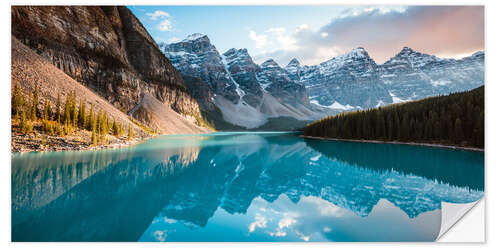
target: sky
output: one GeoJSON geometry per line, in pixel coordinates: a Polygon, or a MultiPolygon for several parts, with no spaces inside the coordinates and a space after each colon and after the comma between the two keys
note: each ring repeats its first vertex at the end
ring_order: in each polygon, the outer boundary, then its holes
{"type": "Polygon", "coordinates": [[[359,6],[316,5],[312,6],[127,6],[136,15],[156,41],[170,43],[180,41],[190,34],[197,33],[206,34],[221,54],[232,48],[246,48],[256,63],[261,63],[270,58],[285,67],[291,59],[296,58],[303,64],[308,65],[318,64],[331,58],[348,52],[356,47],[363,47],[378,64],[383,63],[406,46],[418,51],[446,58],[461,58],[480,50],[484,50],[484,6],[359,6]]]}

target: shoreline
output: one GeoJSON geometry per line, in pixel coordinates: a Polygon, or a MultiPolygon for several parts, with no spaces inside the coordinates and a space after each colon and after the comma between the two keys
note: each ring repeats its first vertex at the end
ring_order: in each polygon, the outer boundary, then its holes
{"type": "Polygon", "coordinates": [[[485,152],[485,150],[481,148],[467,147],[454,146],[450,145],[437,144],[425,143],[407,142],[391,141],[369,140],[346,139],[333,138],[319,137],[300,135],[299,136],[299,137],[307,139],[319,140],[323,140],[353,142],[365,143],[388,144],[397,144],[401,145],[420,146],[451,149],[458,150],[472,151],[479,152],[485,152]]]}
{"type": "MultiPolygon", "coordinates": [[[[105,145],[99,145],[95,146],[82,144],[74,145],[69,144],[63,146],[59,145],[51,146],[38,144],[38,148],[32,148],[22,147],[26,145],[18,147],[19,143],[14,143],[15,140],[19,138],[26,142],[33,142],[35,138],[26,139],[26,137],[17,135],[11,134],[11,153],[43,152],[75,151],[100,150],[122,148],[136,145],[137,144],[153,138],[160,135],[144,137],[137,140],[137,138],[131,141],[123,140],[116,141],[105,145]]],[[[391,141],[369,140],[345,139],[309,136],[299,135],[300,138],[308,139],[330,141],[359,142],[360,143],[391,144],[430,147],[441,148],[480,152],[485,152],[483,148],[465,147],[439,144],[425,143],[407,142],[391,141]]],[[[54,137],[67,143],[72,141],[66,138],[54,137]]]]}
{"type": "Polygon", "coordinates": [[[81,151],[98,150],[122,148],[132,146],[150,139],[154,138],[154,136],[138,138],[129,141],[124,139],[114,140],[108,144],[98,145],[91,145],[85,142],[72,138],[68,138],[53,136],[46,138],[51,140],[51,145],[44,145],[40,143],[41,139],[40,137],[28,137],[20,135],[11,134],[11,154],[19,153],[38,152],[50,152],[73,151],[81,151]]]}

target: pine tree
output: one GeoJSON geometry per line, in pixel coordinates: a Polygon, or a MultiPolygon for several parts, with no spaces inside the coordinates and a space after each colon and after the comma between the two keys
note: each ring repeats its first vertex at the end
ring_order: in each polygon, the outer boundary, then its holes
{"type": "Polygon", "coordinates": [[[35,121],[37,119],[38,109],[38,102],[39,104],[38,95],[38,88],[39,87],[35,86],[35,89],[33,93],[32,105],[31,112],[31,120],[35,121]]]}
{"type": "Polygon", "coordinates": [[[73,128],[77,128],[78,126],[78,112],[76,102],[76,97],[75,92],[72,92],[71,107],[71,116],[72,126],[73,128]]]}
{"type": "Polygon", "coordinates": [[[410,132],[408,118],[406,114],[403,117],[401,128],[401,140],[403,141],[407,141],[409,138],[409,130],[410,132]]]}
{"type": "MultiPolygon", "coordinates": [[[[92,124],[92,143],[93,145],[97,145],[98,144],[97,129],[97,125],[94,121],[92,124]]],[[[93,117],[93,114],[92,115],[93,117]]]]}
{"type": "Polygon", "coordinates": [[[96,124],[97,126],[97,131],[99,135],[102,135],[103,134],[102,123],[103,117],[102,119],[102,114],[101,110],[99,110],[97,116],[96,124]]]}
{"type": "Polygon", "coordinates": [[[21,119],[20,124],[21,132],[24,134],[28,134],[32,132],[33,127],[31,121],[26,118],[27,115],[25,114],[28,113],[24,110],[23,110],[21,115],[21,119]]]}
{"type": "Polygon", "coordinates": [[[61,104],[60,93],[58,93],[56,104],[55,118],[60,125],[61,122],[61,104]]]}
{"type": "Polygon", "coordinates": [[[21,130],[21,131],[24,135],[26,133],[25,130],[26,125],[27,121],[26,117],[26,113],[23,109],[21,116],[19,126],[21,130]]]}
{"type": "Polygon", "coordinates": [[[455,123],[455,138],[454,138],[456,143],[458,143],[462,142],[463,138],[462,122],[461,121],[459,118],[456,118],[455,123]]]}
{"type": "Polygon", "coordinates": [[[128,140],[132,140],[134,138],[134,134],[131,124],[129,124],[128,133],[128,140]]]}
{"type": "Polygon", "coordinates": [[[47,121],[51,120],[52,115],[52,111],[50,101],[48,100],[47,99],[43,114],[43,119],[47,121]]]}
{"type": "Polygon", "coordinates": [[[66,97],[64,106],[63,117],[63,121],[65,125],[69,125],[71,121],[71,96],[69,95],[67,96],[66,97]]]}
{"type": "Polygon", "coordinates": [[[121,122],[119,125],[119,136],[123,136],[124,132],[123,126],[121,122]]]}
{"type": "Polygon", "coordinates": [[[384,107],[359,111],[347,112],[334,116],[330,116],[309,124],[304,129],[304,134],[306,135],[347,139],[362,139],[395,140],[421,142],[468,145],[483,148],[484,144],[484,86],[474,90],[442,96],[434,97],[408,103],[391,105],[384,107]]]}
{"type": "Polygon", "coordinates": [[[86,124],[87,130],[92,131],[95,121],[95,113],[93,103],[92,105],[86,120],[87,126],[86,124]]]}
{"type": "Polygon", "coordinates": [[[119,134],[119,128],[117,124],[115,119],[113,119],[112,128],[113,134],[114,136],[118,136],[119,134]]]}
{"type": "Polygon", "coordinates": [[[85,104],[80,98],[80,103],[78,113],[78,126],[81,128],[85,128],[86,120],[86,109],[85,104]]]}
{"type": "Polygon", "coordinates": [[[24,99],[23,101],[24,98],[21,92],[20,87],[16,84],[12,93],[11,103],[12,109],[12,113],[10,114],[14,115],[16,119],[19,118],[21,109],[23,105],[24,99]]]}

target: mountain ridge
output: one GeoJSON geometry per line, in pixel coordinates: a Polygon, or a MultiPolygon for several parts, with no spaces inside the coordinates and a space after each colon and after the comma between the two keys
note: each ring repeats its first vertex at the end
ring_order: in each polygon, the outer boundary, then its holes
{"type": "Polygon", "coordinates": [[[327,110],[309,102],[304,87],[289,79],[287,72],[273,61],[259,65],[255,63],[249,54],[247,49],[240,49],[232,48],[223,53],[219,53],[215,46],[211,44],[210,39],[205,35],[196,33],[179,42],[168,44],[160,42],[160,48],[182,75],[198,78],[207,83],[211,90],[210,97],[203,99],[206,107],[209,101],[221,111],[222,119],[233,124],[249,129],[253,129],[263,125],[271,118],[286,116],[299,120],[314,120],[323,116],[327,110]]]}
{"type": "MultiPolygon", "coordinates": [[[[385,62],[378,65],[363,47],[357,47],[347,52],[315,65],[302,65],[297,58],[293,58],[285,67],[281,67],[274,59],[270,58],[259,64],[254,62],[246,49],[232,48],[220,54],[205,34],[196,33],[177,43],[168,44],[160,42],[160,47],[165,54],[180,70],[181,74],[195,77],[199,76],[212,87],[219,80],[208,76],[212,73],[226,77],[224,83],[229,91],[222,91],[212,88],[214,95],[210,97],[218,100],[217,93],[232,102],[224,104],[238,106],[241,100],[248,107],[246,113],[258,117],[253,125],[249,125],[242,121],[232,120],[227,116],[235,115],[225,111],[228,107],[220,103],[214,105],[219,105],[224,114],[224,119],[243,127],[251,128],[262,124],[264,120],[277,115],[268,113],[262,110],[262,100],[271,100],[264,98],[270,96],[291,112],[282,112],[279,116],[285,117],[317,119],[329,115],[351,110],[358,110],[376,107],[443,94],[471,89],[484,83],[484,52],[478,51],[471,56],[460,59],[446,59],[419,52],[405,46],[396,54],[385,62]],[[201,47],[209,50],[212,55],[187,49],[201,47]],[[201,71],[199,65],[205,65],[201,71]],[[294,112],[298,108],[302,112],[294,112]]],[[[232,108],[232,112],[237,112],[238,108],[232,108]]]]}

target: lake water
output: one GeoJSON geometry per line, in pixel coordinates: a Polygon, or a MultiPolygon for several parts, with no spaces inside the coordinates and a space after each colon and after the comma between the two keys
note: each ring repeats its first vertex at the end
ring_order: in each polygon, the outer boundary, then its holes
{"type": "Polygon", "coordinates": [[[439,233],[441,220],[441,202],[466,203],[476,201],[484,195],[484,153],[414,146],[309,140],[288,133],[216,133],[205,135],[188,135],[162,136],[132,147],[110,150],[13,154],[12,159],[12,241],[21,241],[433,241],[439,233]]]}

